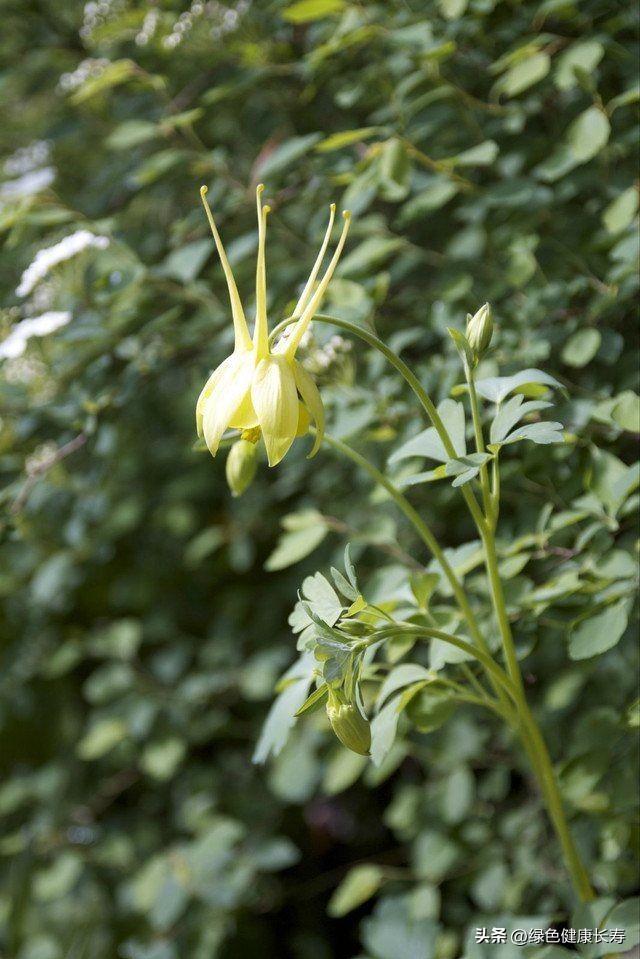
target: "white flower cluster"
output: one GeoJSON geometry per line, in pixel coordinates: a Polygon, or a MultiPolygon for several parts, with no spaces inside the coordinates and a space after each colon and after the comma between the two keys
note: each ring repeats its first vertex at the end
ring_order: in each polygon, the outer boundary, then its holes
{"type": "Polygon", "coordinates": [[[68,324],[71,319],[71,313],[67,311],[51,311],[36,317],[23,320],[14,326],[8,336],[0,344],[0,359],[16,358],[24,353],[28,340],[33,337],[42,337],[68,324]]]}
{"type": "Polygon", "coordinates": [[[91,247],[104,250],[109,244],[109,238],[104,236],[97,236],[88,230],[84,229],[71,234],[53,246],[40,250],[22,275],[16,294],[21,297],[28,295],[35,287],[49,272],[54,266],[75,256],[84,250],[91,247]]]}
{"type": "Polygon", "coordinates": [[[197,19],[203,16],[209,19],[215,18],[215,22],[210,31],[212,39],[218,39],[224,35],[237,29],[241,16],[250,8],[250,0],[239,0],[231,7],[213,0],[193,0],[189,10],[182,13],[173,26],[171,33],[164,37],[163,44],[165,48],[172,49],[180,44],[193,27],[197,19]]]}
{"type": "Polygon", "coordinates": [[[29,196],[42,191],[52,184],[55,178],[56,172],[54,168],[50,166],[37,170],[28,172],[23,175],[7,181],[0,185],[0,200],[14,199],[29,196]]]}
{"type": "Polygon", "coordinates": [[[32,195],[46,189],[55,179],[56,172],[54,166],[46,165],[50,157],[50,144],[46,141],[40,140],[34,142],[28,146],[17,150],[4,162],[3,169],[4,174],[13,178],[0,184],[0,201],[15,199],[32,195]]]}
{"type": "Polygon", "coordinates": [[[86,81],[97,77],[109,66],[111,61],[105,58],[85,58],[77,67],[74,71],[62,74],[58,82],[58,89],[63,92],[67,93],[75,90],[82,86],[86,81]]]}
{"type": "Polygon", "coordinates": [[[151,9],[146,14],[140,31],[136,34],[135,41],[138,46],[145,46],[155,34],[158,25],[159,15],[157,10],[151,9]]]}
{"type": "Polygon", "coordinates": [[[82,39],[88,40],[95,29],[103,24],[111,17],[123,10],[124,6],[123,0],[91,0],[85,4],[83,11],[83,24],[79,32],[82,39]]]}
{"type": "Polygon", "coordinates": [[[49,161],[51,147],[49,142],[44,140],[38,140],[25,147],[16,150],[4,163],[3,169],[6,176],[15,176],[27,173],[45,164],[49,161]]]}
{"type": "Polygon", "coordinates": [[[326,370],[343,355],[351,350],[353,344],[349,341],[338,335],[333,335],[325,345],[309,353],[308,359],[309,363],[315,370],[320,371],[326,370]]]}

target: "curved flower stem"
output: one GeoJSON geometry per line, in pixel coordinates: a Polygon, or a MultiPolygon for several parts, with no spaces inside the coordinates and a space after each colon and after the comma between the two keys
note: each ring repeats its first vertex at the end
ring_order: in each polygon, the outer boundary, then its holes
{"type": "MultiPolygon", "coordinates": [[[[380,352],[401,375],[413,391],[437,432],[449,457],[454,458],[458,455],[449,435],[433,402],[414,373],[401,358],[373,333],[365,328],[341,319],[323,314],[316,314],[313,322],[323,322],[341,329],[358,337],[380,352]]],[[[461,491],[479,530],[487,526],[479,505],[471,489],[464,485],[461,491]]],[[[294,321],[293,317],[289,317],[280,322],[271,333],[270,341],[273,342],[294,321]]],[[[474,638],[485,650],[489,650],[479,628],[474,638]]],[[[419,520],[418,514],[410,507],[419,520]]],[[[402,497],[408,506],[408,501],[402,497]]]]}
{"type": "Polygon", "coordinates": [[[363,456],[347,444],[324,433],[323,439],[326,443],[366,471],[375,481],[386,490],[401,511],[405,515],[440,566],[452,590],[457,603],[466,620],[473,638],[477,645],[485,655],[490,656],[476,619],[461,583],[430,528],[405,497],[389,479],[363,456]]]}
{"type": "Polygon", "coordinates": [[[393,627],[387,627],[372,634],[370,642],[376,642],[403,633],[425,639],[436,639],[463,651],[483,665],[488,673],[508,692],[509,696],[515,700],[515,692],[508,676],[490,655],[486,654],[473,645],[458,637],[438,629],[407,623],[395,623],[393,627]]]}

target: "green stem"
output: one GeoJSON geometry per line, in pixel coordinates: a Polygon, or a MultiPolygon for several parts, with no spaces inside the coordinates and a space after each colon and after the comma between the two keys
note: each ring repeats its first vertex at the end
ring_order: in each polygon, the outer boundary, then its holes
{"type": "MultiPolygon", "coordinates": [[[[493,503],[485,525],[479,528],[485,555],[485,561],[494,608],[500,633],[509,677],[516,694],[516,706],[520,736],[536,773],[544,799],[562,849],[566,865],[576,891],[581,900],[589,901],[595,897],[588,875],[570,831],[554,770],[545,741],[528,704],[507,611],[502,583],[499,573],[494,531],[498,510],[499,483],[494,479],[493,503]]],[[[478,419],[477,437],[482,436],[477,399],[473,385],[473,377],[469,370],[468,378],[472,409],[475,405],[474,422],[478,419]]]]}
{"type": "Polygon", "coordinates": [[[508,673],[514,685],[524,697],[524,689],[513,638],[506,608],[506,604],[498,567],[498,563],[493,532],[486,527],[480,531],[485,555],[485,562],[494,608],[498,622],[508,673]]]}
{"type": "Polygon", "coordinates": [[[422,638],[439,640],[464,652],[482,664],[490,675],[506,690],[511,697],[515,699],[515,692],[509,678],[499,665],[494,661],[490,655],[486,654],[475,646],[456,636],[437,629],[406,623],[395,623],[393,627],[387,627],[372,634],[370,641],[375,642],[403,633],[422,638]]]}
{"type": "Polygon", "coordinates": [[[543,735],[523,695],[518,706],[519,715],[522,724],[521,731],[523,742],[529,754],[537,774],[545,802],[561,846],[566,865],[579,898],[586,903],[596,898],[588,873],[572,836],[567,819],[552,762],[543,735]]]}
{"type": "Polygon", "coordinates": [[[363,469],[381,486],[386,490],[401,511],[405,515],[440,566],[453,592],[455,598],[466,620],[473,639],[486,655],[489,655],[487,647],[461,583],[430,528],[405,497],[388,478],[363,456],[344,442],[325,434],[323,438],[326,443],[363,469]]]}
{"type": "MultiPolygon", "coordinates": [[[[465,360],[465,371],[468,384],[474,431],[477,453],[486,453],[477,395],[473,371],[465,360]]],[[[494,513],[488,474],[487,465],[483,464],[480,468],[480,478],[485,515],[488,524],[495,527],[494,513]]]]}

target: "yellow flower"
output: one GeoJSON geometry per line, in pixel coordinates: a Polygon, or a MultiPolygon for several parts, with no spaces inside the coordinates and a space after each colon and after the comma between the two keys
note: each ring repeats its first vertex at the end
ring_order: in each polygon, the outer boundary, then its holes
{"type": "Polygon", "coordinates": [[[227,282],[235,334],[235,349],[209,377],[197,401],[196,416],[198,435],[203,436],[211,453],[215,456],[223,433],[228,427],[242,431],[259,429],[265,444],[269,465],[274,467],[285,456],[296,436],[306,434],[310,421],[315,423],[317,435],[310,457],[315,454],[321,442],[324,426],[324,412],[321,398],[314,380],[294,357],[301,339],[318,309],[342,252],[349,226],[350,214],[345,210],[343,230],[333,256],[316,289],[316,282],[329,242],[335,214],[335,205],[331,205],[329,222],[320,251],[293,314],[297,321],[271,350],[269,343],[266,298],[265,238],[269,207],[260,203],[263,186],[259,185],[256,192],[259,232],[256,278],[256,313],[254,331],[251,338],[233,274],[206,198],[207,187],[201,187],[201,195],[227,282]]]}

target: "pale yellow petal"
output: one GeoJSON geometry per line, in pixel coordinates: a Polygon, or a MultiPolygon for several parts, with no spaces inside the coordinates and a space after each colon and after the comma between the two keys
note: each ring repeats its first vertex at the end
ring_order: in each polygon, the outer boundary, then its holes
{"type": "Polygon", "coordinates": [[[226,279],[231,305],[235,336],[235,349],[250,349],[252,345],[251,339],[243,309],[231,267],[229,263],[209,205],[206,199],[207,187],[203,186],[200,191],[201,197],[213,236],[216,247],[226,279]]]}
{"type": "Polygon", "coordinates": [[[271,209],[267,206],[261,206],[261,195],[265,187],[261,184],[256,188],[256,200],[258,217],[259,239],[256,272],[256,317],[254,331],[254,345],[259,359],[263,359],[269,354],[268,335],[268,325],[266,307],[266,257],[265,253],[266,241],[266,218],[271,209]]]}
{"type": "Polygon", "coordinates": [[[343,216],[345,221],[340,238],[333,256],[321,281],[308,304],[287,339],[286,354],[291,360],[294,356],[300,341],[313,317],[319,308],[322,300],[338,262],[347,237],[351,215],[348,211],[344,211],[343,216]]]}
{"type": "Polygon", "coordinates": [[[292,315],[295,319],[301,315],[309,300],[328,246],[334,221],[336,205],[331,203],[329,223],[318,255],[306,284],[297,303],[292,315]]]}
{"type": "Polygon", "coordinates": [[[306,406],[300,400],[298,403],[298,423],[296,433],[296,438],[301,437],[306,435],[309,429],[311,418],[306,406]]]}
{"type": "Polygon", "coordinates": [[[298,399],[294,376],[291,366],[283,356],[269,356],[257,363],[251,390],[251,397],[259,422],[268,457],[269,466],[276,466],[287,452],[294,440],[298,424],[298,399]]]}
{"type": "Polygon", "coordinates": [[[254,365],[254,358],[252,350],[241,353],[235,353],[227,360],[209,395],[204,401],[203,410],[203,431],[205,440],[211,453],[215,456],[223,433],[229,426],[234,416],[243,403],[251,387],[254,365]]]}
{"type": "Polygon", "coordinates": [[[299,363],[294,360],[293,367],[295,382],[298,390],[307,408],[316,428],[316,438],[308,458],[313,457],[317,452],[322,442],[325,424],[324,409],[320,393],[312,376],[299,363]]]}
{"type": "Polygon", "coordinates": [[[210,395],[216,384],[226,369],[233,360],[233,355],[224,360],[210,375],[199,395],[196,406],[196,424],[198,437],[202,437],[202,426],[203,414],[205,402],[210,395]]]}

